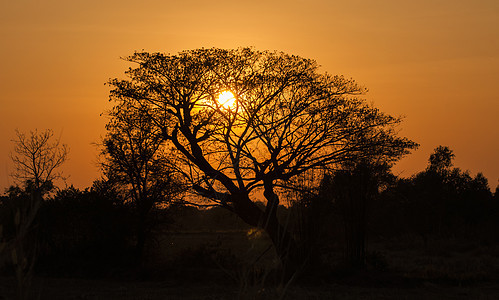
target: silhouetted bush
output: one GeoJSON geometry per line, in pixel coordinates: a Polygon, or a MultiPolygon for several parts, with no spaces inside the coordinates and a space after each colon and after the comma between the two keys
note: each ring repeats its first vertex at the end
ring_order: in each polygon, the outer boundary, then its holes
{"type": "Polygon", "coordinates": [[[430,163],[427,169],[407,179],[399,179],[385,190],[374,206],[374,216],[370,228],[377,235],[389,235],[416,234],[426,240],[431,236],[457,236],[496,235],[491,228],[497,228],[499,220],[497,216],[498,202],[494,200],[489,188],[487,180],[480,172],[473,178],[468,171],[463,171],[458,168],[452,168],[452,151],[445,147],[439,147],[434,151],[442,153],[434,153],[430,158],[430,163]]]}
{"type": "Polygon", "coordinates": [[[98,274],[104,272],[109,268],[127,264],[130,260],[133,219],[129,209],[116,194],[109,190],[94,188],[82,191],[72,187],[59,191],[51,199],[44,201],[39,213],[39,222],[41,239],[40,256],[38,270],[42,272],[70,274],[77,275],[98,274]]]}

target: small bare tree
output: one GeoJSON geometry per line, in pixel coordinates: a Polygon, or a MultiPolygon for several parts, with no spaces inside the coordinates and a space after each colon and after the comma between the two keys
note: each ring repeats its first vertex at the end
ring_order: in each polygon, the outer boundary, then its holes
{"type": "Polygon", "coordinates": [[[22,183],[31,183],[33,190],[38,190],[42,191],[44,187],[56,179],[61,177],[61,173],[56,170],[67,160],[68,149],[67,145],[61,144],[59,138],[52,142],[54,134],[52,130],[49,129],[39,133],[37,130],[31,131],[29,135],[16,130],[17,139],[13,140],[14,144],[14,153],[11,153],[11,158],[14,163],[15,170],[12,174],[13,178],[22,183]]]}
{"type": "Polygon", "coordinates": [[[20,184],[24,184],[26,197],[21,197],[15,208],[14,216],[15,234],[14,238],[9,242],[11,253],[12,262],[15,268],[18,285],[18,295],[20,299],[26,299],[31,297],[30,290],[33,274],[33,270],[36,258],[36,235],[33,229],[36,216],[43,200],[43,195],[53,187],[53,181],[61,177],[61,173],[56,170],[66,161],[69,149],[66,145],[60,143],[60,139],[53,139],[53,130],[47,130],[40,132],[36,130],[26,134],[16,130],[16,139],[12,141],[14,145],[14,151],[10,154],[16,170],[10,175],[20,184]]]}

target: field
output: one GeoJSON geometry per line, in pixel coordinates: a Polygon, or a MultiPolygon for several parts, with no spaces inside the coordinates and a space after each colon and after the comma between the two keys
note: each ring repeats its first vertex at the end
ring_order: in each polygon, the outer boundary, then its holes
{"type": "MultiPolygon", "coordinates": [[[[499,295],[499,246],[450,238],[424,241],[416,237],[407,237],[395,239],[375,239],[369,245],[368,267],[365,271],[350,272],[336,268],[325,271],[303,270],[301,278],[288,285],[280,280],[273,270],[278,265],[278,261],[265,235],[253,230],[224,231],[157,232],[157,238],[150,242],[144,264],[138,269],[116,269],[96,279],[41,276],[35,278],[31,292],[39,299],[277,299],[281,297],[285,299],[497,299],[499,295]]],[[[0,284],[0,294],[5,299],[15,298],[15,278],[3,277],[0,284]]],[[[331,248],[330,256],[324,259],[332,264],[341,259],[341,246],[331,248]]]]}

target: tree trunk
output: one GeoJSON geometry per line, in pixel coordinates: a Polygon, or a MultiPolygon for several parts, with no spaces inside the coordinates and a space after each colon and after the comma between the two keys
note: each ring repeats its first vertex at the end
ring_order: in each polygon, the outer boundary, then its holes
{"type": "Polygon", "coordinates": [[[234,212],[244,221],[249,225],[263,229],[268,234],[279,257],[286,277],[290,278],[301,264],[300,257],[295,241],[289,231],[280,224],[276,214],[277,206],[273,209],[268,209],[264,212],[253,202],[249,198],[247,195],[234,198],[234,212]]]}
{"type": "Polygon", "coordinates": [[[271,216],[266,225],[263,229],[267,232],[280,259],[283,271],[284,280],[288,282],[304,263],[305,258],[301,254],[295,240],[289,231],[281,225],[275,216],[271,216]]]}

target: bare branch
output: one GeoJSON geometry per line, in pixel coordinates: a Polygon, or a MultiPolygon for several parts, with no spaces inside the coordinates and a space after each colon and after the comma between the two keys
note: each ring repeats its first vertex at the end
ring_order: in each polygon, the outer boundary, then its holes
{"type": "Polygon", "coordinates": [[[37,189],[43,184],[54,181],[56,179],[61,178],[62,174],[56,170],[66,161],[69,150],[66,144],[60,144],[60,138],[53,140],[53,130],[47,130],[40,132],[36,130],[32,131],[28,134],[16,130],[16,139],[11,141],[14,143],[14,150],[10,155],[16,170],[10,175],[19,182],[32,181],[37,189]]]}

